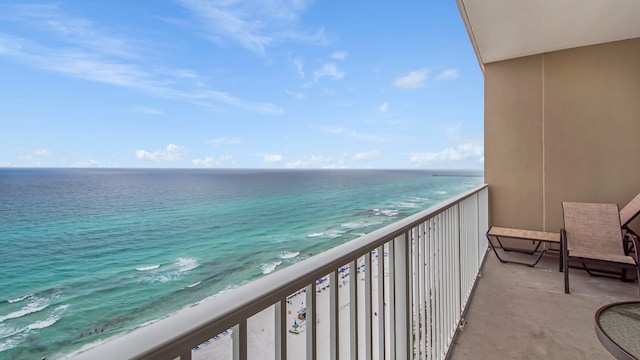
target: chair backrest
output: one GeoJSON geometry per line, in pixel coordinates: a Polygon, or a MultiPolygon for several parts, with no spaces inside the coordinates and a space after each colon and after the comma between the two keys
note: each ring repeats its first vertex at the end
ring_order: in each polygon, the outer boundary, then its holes
{"type": "Polygon", "coordinates": [[[640,212],[640,194],[638,194],[626,205],[620,211],[620,217],[622,226],[627,226],[640,212]]]}
{"type": "Polygon", "coordinates": [[[567,245],[568,249],[577,251],[604,254],[613,254],[624,255],[620,217],[617,204],[582,203],[570,202],[563,202],[563,211],[564,225],[567,236],[567,245]]]}

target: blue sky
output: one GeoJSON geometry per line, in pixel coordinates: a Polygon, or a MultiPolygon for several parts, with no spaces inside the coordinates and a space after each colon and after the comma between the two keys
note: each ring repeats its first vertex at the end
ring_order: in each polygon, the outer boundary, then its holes
{"type": "Polygon", "coordinates": [[[147,167],[282,168],[483,169],[483,77],[454,1],[262,1],[207,0],[14,2],[5,0],[0,5],[0,167],[147,167]]]}

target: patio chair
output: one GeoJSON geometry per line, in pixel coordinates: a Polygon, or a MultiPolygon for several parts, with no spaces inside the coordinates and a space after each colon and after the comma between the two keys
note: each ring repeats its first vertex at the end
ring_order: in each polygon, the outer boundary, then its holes
{"type": "Polygon", "coordinates": [[[625,253],[628,254],[633,251],[633,243],[630,239],[631,235],[638,237],[640,233],[639,223],[633,221],[637,216],[640,212],[640,194],[639,194],[620,210],[620,217],[622,228],[625,231],[624,244],[625,253]]]}
{"type": "MultiPolygon", "coordinates": [[[[562,202],[563,209],[564,227],[561,231],[561,243],[563,251],[563,264],[565,293],[569,294],[569,261],[575,261],[582,264],[581,269],[587,270],[591,276],[609,276],[616,275],[623,280],[627,280],[626,275],[626,269],[635,269],[636,274],[640,276],[640,268],[634,258],[625,254],[623,247],[623,237],[619,211],[617,204],[607,204],[562,202]],[[609,268],[621,268],[620,272],[603,269],[588,268],[586,264],[602,266],[609,268]]],[[[636,255],[638,259],[638,240],[636,236],[631,235],[636,255]]]]}

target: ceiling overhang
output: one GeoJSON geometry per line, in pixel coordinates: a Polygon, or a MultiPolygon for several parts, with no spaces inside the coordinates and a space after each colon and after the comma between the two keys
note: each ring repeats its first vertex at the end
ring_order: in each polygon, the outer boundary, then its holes
{"type": "Polygon", "coordinates": [[[640,0],[456,0],[482,70],[487,63],[559,50],[640,37],[640,0]]]}

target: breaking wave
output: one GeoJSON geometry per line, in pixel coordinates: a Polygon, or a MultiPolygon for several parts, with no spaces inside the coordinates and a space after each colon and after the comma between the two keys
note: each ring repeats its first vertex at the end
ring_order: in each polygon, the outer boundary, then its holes
{"type": "Polygon", "coordinates": [[[194,269],[198,267],[199,265],[198,260],[194,258],[178,258],[176,262],[176,264],[178,267],[178,271],[181,272],[186,272],[194,269]]]}
{"type": "Polygon", "coordinates": [[[20,302],[34,296],[34,294],[29,294],[18,298],[12,299],[7,300],[8,303],[15,303],[20,302]]]}
{"type": "Polygon", "coordinates": [[[49,302],[45,299],[37,298],[31,302],[21,309],[2,316],[0,316],[0,323],[1,323],[7,320],[20,318],[30,314],[39,312],[45,309],[49,306],[49,302]]]}
{"type": "Polygon", "coordinates": [[[279,256],[279,258],[284,259],[289,259],[297,257],[300,253],[301,252],[295,252],[283,251],[279,256]]]}
{"type": "Polygon", "coordinates": [[[341,224],[341,228],[342,227],[350,229],[357,229],[381,224],[384,222],[378,221],[369,221],[371,222],[364,221],[360,221],[358,222],[352,222],[341,224]]]}
{"type": "Polygon", "coordinates": [[[279,261],[275,262],[266,264],[262,264],[261,268],[264,275],[269,274],[275,271],[276,267],[282,263],[281,261],[279,261]]]}
{"type": "Polygon", "coordinates": [[[150,265],[152,266],[148,266],[140,267],[136,268],[137,271],[148,271],[157,269],[161,266],[159,265],[150,265]]]}
{"type": "Polygon", "coordinates": [[[192,288],[201,284],[201,281],[199,281],[197,282],[187,286],[187,288],[192,288]]]}

